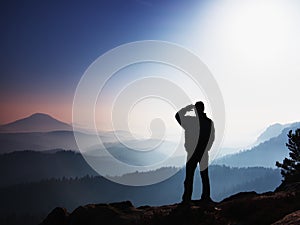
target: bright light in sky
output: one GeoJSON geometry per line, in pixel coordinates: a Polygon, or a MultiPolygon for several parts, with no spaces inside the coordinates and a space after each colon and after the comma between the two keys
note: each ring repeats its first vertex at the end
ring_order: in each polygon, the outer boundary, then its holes
{"type": "Polygon", "coordinates": [[[182,102],[181,107],[185,107],[187,105],[201,100],[206,103],[206,111],[211,117],[211,108],[205,95],[188,75],[174,67],[161,63],[145,62],[128,66],[115,73],[113,77],[106,83],[98,98],[96,109],[96,117],[97,127],[101,130],[130,130],[133,134],[137,134],[141,137],[148,138],[152,135],[158,135],[151,132],[150,126],[152,120],[159,118],[163,120],[167,130],[171,137],[165,137],[168,139],[178,138],[178,133],[183,132],[175,119],[175,115],[177,111],[173,101],[176,100],[182,102]],[[153,90],[156,96],[161,96],[161,99],[151,95],[146,98],[140,98],[139,95],[142,90],[153,90]],[[128,106],[131,106],[131,110],[127,111],[128,106]],[[187,96],[189,97],[189,101],[185,98],[187,96]],[[128,123],[124,124],[124,121],[128,121],[128,123]]]}
{"type": "Polygon", "coordinates": [[[275,54],[280,54],[285,48],[285,42],[290,34],[289,35],[290,26],[292,21],[288,14],[289,12],[283,7],[275,2],[257,1],[253,1],[255,2],[238,4],[231,9],[232,13],[226,16],[226,23],[223,27],[228,34],[227,38],[232,42],[232,47],[236,52],[246,56],[250,59],[259,57],[267,60],[277,56],[275,54]]]}
{"type": "Polygon", "coordinates": [[[286,123],[299,121],[300,107],[296,102],[299,88],[300,60],[300,18],[299,14],[300,8],[300,3],[292,0],[247,0],[243,1],[237,0],[230,1],[213,1],[206,5],[206,10],[202,9],[201,13],[190,17],[191,24],[189,28],[189,34],[185,34],[189,39],[185,41],[183,36],[179,37],[183,43],[198,54],[201,60],[208,65],[220,86],[224,98],[226,110],[226,133],[224,145],[229,147],[244,147],[254,142],[259,134],[268,126],[274,123],[286,123]]]}
{"type": "MultiPolygon", "coordinates": [[[[27,4],[17,10],[15,4],[4,4],[0,9],[4,25],[0,45],[3,54],[1,72],[1,105],[3,109],[0,113],[0,123],[6,123],[29,115],[35,112],[44,112],[70,123],[73,96],[77,83],[88,65],[99,56],[110,49],[124,43],[149,39],[173,42],[189,49],[198,55],[202,62],[206,64],[218,83],[224,98],[226,114],[226,130],[224,147],[244,147],[254,142],[257,136],[268,126],[274,123],[287,123],[299,121],[300,109],[297,98],[299,90],[300,58],[300,2],[296,0],[208,0],[206,1],[154,1],[149,6],[133,1],[118,1],[118,5],[109,1],[100,1],[95,4],[84,4],[71,7],[66,3],[48,2],[52,6],[43,11],[39,10],[44,3],[27,4]],[[68,14],[60,13],[67,10],[68,14]]],[[[101,128],[110,129],[105,118],[110,116],[110,102],[114,90],[108,90],[106,102],[99,111],[101,128]]],[[[194,95],[193,101],[205,97],[205,93],[198,94],[185,79],[174,79],[190,96],[194,95]]],[[[149,123],[142,127],[142,123],[133,122],[131,129],[141,131],[145,137],[150,136],[149,123]]],[[[164,107],[162,116],[167,119],[169,115],[172,121],[167,121],[168,127],[180,129],[173,119],[174,112],[164,107]]],[[[165,75],[169,80],[174,71],[147,70],[149,76],[165,75]]],[[[115,82],[117,91],[121,89],[131,76],[124,75],[115,82]]],[[[130,73],[139,73],[145,69],[134,68],[130,73]]],[[[132,113],[132,119],[136,118],[141,111],[137,110],[132,113]]]]}

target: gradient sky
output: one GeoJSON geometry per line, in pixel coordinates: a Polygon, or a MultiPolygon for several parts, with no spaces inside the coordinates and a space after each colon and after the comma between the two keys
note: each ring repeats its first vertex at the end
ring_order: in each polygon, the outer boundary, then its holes
{"type": "Polygon", "coordinates": [[[0,75],[0,125],[37,112],[44,112],[67,122],[71,122],[72,101],[76,86],[87,67],[98,57],[107,51],[123,43],[147,39],[154,39],[174,42],[186,47],[196,53],[209,68],[214,75],[223,93],[226,109],[227,123],[225,145],[244,146],[253,142],[260,131],[270,124],[277,122],[285,123],[299,120],[300,108],[297,104],[298,85],[300,69],[300,30],[300,4],[294,0],[208,0],[204,1],[190,0],[185,1],[173,0],[160,1],[156,0],[113,0],[109,1],[0,1],[0,26],[1,30],[0,45],[0,75]]]}
{"type": "Polygon", "coordinates": [[[88,66],[99,56],[112,48],[128,42],[146,39],[154,39],[167,40],[171,33],[180,31],[185,25],[184,21],[178,21],[179,18],[184,18],[186,13],[192,12],[196,1],[186,1],[183,5],[182,1],[156,1],[114,0],[111,1],[1,1],[0,13],[1,19],[1,39],[0,43],[1,55],[1,79],[0,83],[1,99],[1,108],[0,123],[5,123],[37,111],[49,113],[61,119],[71,122],[71,103],[76,86],[80,78],[88,66]]]}

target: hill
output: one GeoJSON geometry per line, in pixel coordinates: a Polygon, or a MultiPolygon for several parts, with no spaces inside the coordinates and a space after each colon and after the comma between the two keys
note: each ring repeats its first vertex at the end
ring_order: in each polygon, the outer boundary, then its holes
{"type": "MultiPolygon", "coordinates": [[[[0,133],[0,153],[7,153],[16,151],[29,150],[44,151],[54,149],[63,149],[70,150],[68,149],[78,150],[77,144],[74,136],[73,131],[52,131],[50,132],[37,132],[15,133],[0,133]]],[[[90,136],[85,135],[87,139],[90,136]]]]}
{"type": "MultiPolygon", "coordinates": [[[[30,150],[39,151],[45,151],[55,149],[74,150],[79,151],[73,131],[52,131],[48,132],[36,132],[14,133],[0,133],[0,154],[13,152],[16,151],[30,150]]],[[[81,141],[85,142],[87,147],[92,149],[96,149],[98,141],[98,136],[81,132],[76,132],[77,137],[79,137],[81,141]]],[[[110,132],[100,132],[99,135],[104,143],[108,143],[112,145],[117,142],[117,140],[114,133],[110,132]]],[[[127,134],[122,131],[117,131],[117,135],[125,140],[129,139],[127,134]]]]}
{"type": "Polygon", "coordinates": [[[71,151],[64,151],[57,149],[50,152],[43,152],[27,151],[15,152],[7,154],[0,155],[0,187],[10,186],[18,184],[23,183],[37,182],[44,179],[57,178],[68,177],[66,178],[75,177],[82,177],[88,175],[94,176],[98,174],[87,164],[82,155],[71,151]]]}
{"type": "Polygon", "coordinates": [[[300,187],[298,183],[297,188],[260,194],[253,192],[249,192],[239,193],[228,198],[218,203],[212,203],[208,204],[200,201],[195,201],[190,205],[175,204],[156,207],[144,206],[136,208],[129,201],[107,204],[89,204],[84,206],[80,206],[70,213],[64,208],[55,208],[40,225],[66,225],[70,224],[85,225],[108,224],[129,225],[127,224],[149,225],[163,225],[167,224],[178,225],[183,225],[216,224],[216,225],[227,224],[252,225],[253,224],[295,224],[300,220],[298,211],[300,206],[300,187]]]}
{"type": "Polygon", "coordinates": [[[285,124],[275,123],[266,128],[266,130],[259,135],[257,139],[255,144],[253,145],[257,145],[264,142],[269,140],[274,137],[276,137],[281,134],[284,129],[293,125],[291,124],[285,124]]]}
{"type": "MultiPolygon", "coordinates": [[[[57,206],[62,206],[70,210],[72,210],[79,205],[83,205],[92,202],[102,202],[106,203],[111,202],[122,201],[129,199],[136,205],[140,206],[147,204],[152,206],[156,205],[173,204],[180,201],[183,190],[183,184],[185,171],[182,169],[175,175],[167,180],[156,184],[145,186],[127,186],[111,182],[103,177],[98,176],[96,177],[87,176],[80,178],[75,177],[71,178],[45,179],[39,182],[19,184],[0,188],[0,207],[1,215],[9,215],[13,214],[20,215],[28,214],[32,215],[37,214],[45,214],[50,210],[57,206]]],[[[218,166],[214,166],[210,170],[212,199],[219,201],[233,194],[243,191],[253,191],[262,192],[274,190],[280,183],[281,176],[278,170],[274,170],[262,168],[238,169],[218,166]]],[[[166,170],[170,170],[173,168],[163,168],[159,170],[151,171],[145,173],[134,173],[126,175],[134,179],[141,179],[148,176],[158,176],[166,170]]],[[[193,195],[193,199],[199,199],[202,190],[198,170],[195,181],[195,191],[193,195]]]]}
{"type": "MultiPolygon", "coordinates": [[[[92,176],[98,175],[86,162],[81,154],[69,151],[54,150],[50,152],[42,152],[28,151],[16,152],[0,155],[0,187],[4,187],[24,183],[38,182],[42,180],[54,178],[71,178],[82,177],[87,175],[92,176]]],[[[271,187],[275,188],[273,181],[276,185],[280,182],[280,178],[279,170],[268,169],[256,167],[257,168],[231,168],[223,166],[211,166],[210,171],[215,188],[214,187],[214,192],[219,194],[236,186],[245,184],[261,178],[267,179],[269,182],[269,188],[271,187]],[[222,184],[226,180],[229,182],[225,186],[222,184]],[[217,188],[221,185],[223,189],[217,188]]],[[[151,179],[154,177],[159,175],[159,172],[151,171],[140,173],[134,172],[130,173],[114,178],[121,181],[124,180],[130,180],[151,179]]],[[[185,173],[182,171],[175,176],[178,183],[180,183],[185,173]]],[[[108,165],[109,161],[107,163],[105,157],[102,162],[107,164],[108,168],[115,169],[108,165]]],[[[164,170],[172,170],[172,167],[168,167],[164,170]]],[[[267,189],[255,189],[258,191],[263,191],[267,189]]],[[[170,184],[170,189],[172,189],[172,185],[170,184]]]]}
{"type": "MultiPolygon", "coordinates": [[[[73,210],[79,205],[83,205],[93,202],[102,202],[106,203],[111,202],[122,201],[129,199],[136,205],[140,206],[147,204],[152,206],[156,205],[173,204],[180,201],[181,195],[183,191],[183,183],[185,170],[181,169],[172,177],[162,182],[148,186],[134,187],[117,184],[99,176],[94,176],[95,172],[91,169],[82,157],[82,155],[71,151],[64,151],[54,150],[50,152],[35,152],[31,151],[17,152],[0,155],[0,173],[1,178],[0,197],[0,224],[37,224],[40,219],[45,217],[50,210],[57,206],[65,207],[69,210],[73,210]]],[[[280,184],[281,176],[279,170],[256,167],[257,168],[231,168],[223,166],[211,166],[210,171],[212,194],[213,199],[219,201],[233,194],[243,191],[256,191],[260,193],[273,190],[280,184]]],[[[133,179],[137,180],[160,176],[161,174],[171,170],[179,170],[172,167],[140,173],[131,173],[118,177],[118,179],[133,179]]],[[[199,171],[196,170],[194,199],[200,199],[201,188],[200,182],[199,171]]]]}
{"type": "Polygon", "coordinates": [[[275,161],[283,161],[284,158],[289,156],[288,155],[289,152],[285,144],[288,141],[287,134],[291,129],[294,130],[300,127],[300,123],[293,123],[288,127],[283,129],[281,133],[277,136],[270,139],[250,149],[242,151],[241,152],[225,156],[215,160],[213,164],[221,165],[225,165],[235,167],[253,167],[258,166],[275,168],[275,161]]]}
{"type": "Polygon", "coordinates": [[[3,133],[12,133],[31,132],[46,132],[58,130],[72,130],[72,126],[56,119],[47,114],[39,113],[35,113],[26,118],[20,119],[10,123],[3,125],[0,126],[0,132],[3,133]]]}

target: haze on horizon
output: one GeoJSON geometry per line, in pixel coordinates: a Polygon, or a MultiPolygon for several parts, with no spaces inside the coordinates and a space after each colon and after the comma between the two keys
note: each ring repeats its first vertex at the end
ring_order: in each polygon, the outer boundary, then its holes
{"type": "MultiPolygon", "coordinates": [[[[287,123],[299,121],[300,108],[297,104],[298,84],[300,66],[300,3],[293,0],[268,0],[198,1],[194,0],[184,1],[125,1],[118,0],[109,2],[69,3],[67,1],[55,2],[50,1],[27,3],[20,1],[19,3],[5,2],[0,3],[2,35],[0,39],[1,58],[0,99],[1,108],[0,117],[0,125],[38,112],[47,113],[65,122],[71,122],[73,96],[78,82],[86,69],[95,59],[107,51],[123,43],[147,39],[155,39],[173,42],[192,50],[208,66],[218,83],[224,97],[226,114],[226,129],[224,147],[243,147],[253,143],[260,132],[273,123],[287,123]]],[[[121,79],[111,83],[113,88],[107,93],[107,101],[113,97],[113,93],[122,87],[121,79]]],[[[134,79],[134,74],[128,73],[124,82],[134,79]]],[[[106,127],[100,117],[99,127],[106,127]]],[[[100,107],[109,110],[109,104],[100,107]]],[[[161,114],[166,114],[166,108],[161,114]]],[[[203,97],[204,92],[198,95],[203,97]]]]}

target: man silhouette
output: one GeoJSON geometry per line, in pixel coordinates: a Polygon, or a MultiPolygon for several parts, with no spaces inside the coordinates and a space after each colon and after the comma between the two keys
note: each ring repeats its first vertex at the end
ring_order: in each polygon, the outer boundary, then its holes
{"type": "Polygon", "coordinates": [[[215,134],[214,125],[212,120],[208,118],[204,112],[204,106],[203,102],[199,101],[194,105],[189,105],[182,109],[176,113],[175,118],[185,131],[185,148],[187,152],[186,173],[184,184],[184,193],[182,197],[182,202],[186,203],[190,202],[193,190],[193,185],[194,173],[198,163],[199,163],[200,167],[200,175],[201,175],[203,191],[200,199],[206,202],[211,202],[210,193],[210,186],[208,172],[208,151],[211,147],[214,140],[214,132],[215,134]],[[196,116],[185,115],[190,111],[194,110],[196,116]]]}

